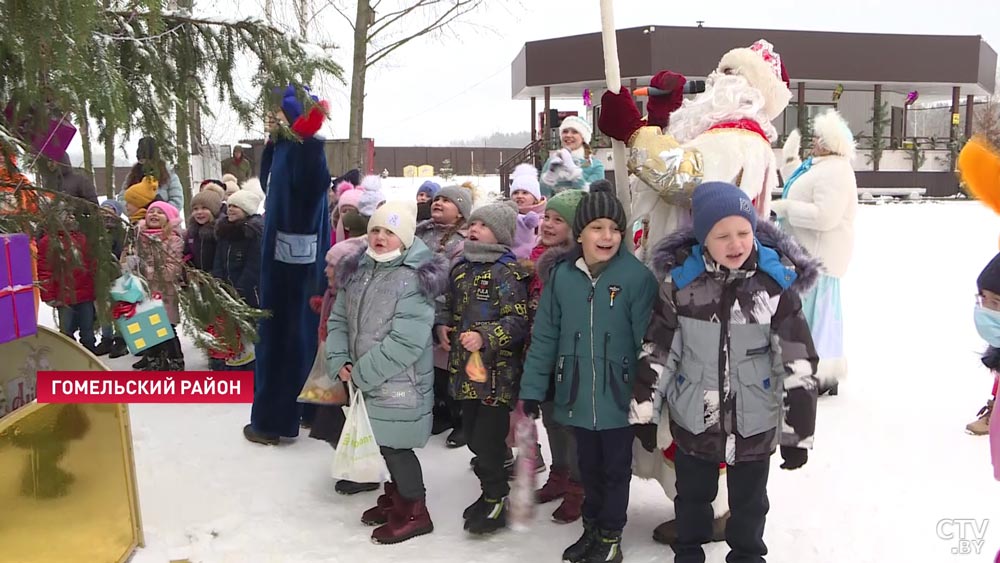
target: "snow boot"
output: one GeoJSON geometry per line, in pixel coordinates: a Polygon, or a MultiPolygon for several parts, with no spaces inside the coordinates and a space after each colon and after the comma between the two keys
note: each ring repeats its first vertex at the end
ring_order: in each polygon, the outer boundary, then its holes
{"type": "Polygon", "coordinates": [[[388,510],[388,522],[374,530],[371,537],[374,544],[393,544],[402,542],[417,536],[431,533],[434,529],[433,524],[426,506],[425,498],[414,500],[409,500],[402,497],[397,494],[392,505],[388,510]]]}
{"type": "MultiPolygon", "coordinates": [[[[654,529],[653,536],[654,541],[666,545],[674,545],[677,540],[676,520],[671,520],[661,524],[654,529]]],[[[711,541],[716,542],[721,542],[725,541],[725,528],[730,516],[730,512],[728,511],[721,516],[713,520],[711,541]]]]}
{"type": "Polygon", "coordinates": [[[114,337],[111,342],[111,348],[109,354],[109,358],[113,359],[127,355],[129,353],[128,348],[125,342],[122,338],[114,337]]]}
{"type": "Polygon", "coordinates": [[[481,513],[487,512],[487,505],[485,495],[481,495],[478,499],[464,509],[462,516],[466,521],[481,513]]]}
{"type": "Polygon", "coordinates": [[[100,357],[109,354],[112,348],[112,339],[104,339],[102,338],[101,342],[98,344],[91,350],[94,355],[100,357]]]}
{"type": "Polygon", "coordinates": [[[966,426],[966,430],[970,433],[976,435],[989,435],[989,425],[993,410],[995,401],[994,399],[990,399],[985,406],[980,409],[977,414],[977,419],[966,426]]]}
{"type": "Polygon", "coordinates": [[[379,487],[379,483],[360,483],[347,480],[338,480],[335,485],[335,491],[340,494],[345,495],[352,495],[364,492],[376,491],[379,487]]]}
{"type": "Polygon", "coordinates": [[[577,541],[564,550],[562,557],[563,563],[583,563],[593,548],[597,540],[597,531],[594,523],[583,518],[583,533],[577,541]]]}
{"type": "Polygon", "coordinates": [[[621,538],[622,532],[619,530],[599,530],[592,548],[584,561],[587,563],[621,563],[623,560],[623,555],[621,551],[621,538]]]}
{"type": "Polygon", "coordinates": [[[141,359],[131,365],[133,370],[146,370],[150,362],[149,357],[144,355],[141,359]]]}
{"type": "Polygon", "coordinates": [[[248,441],[265,445],[279,445],[279,437],[276,435],[267,434],[259,432],[252,428],[251,423],[244,426],[243,432],[244,436],[248,441]]]}
{"type": "Polygon", "coordinates": [[[365,511],[361,517],[361,522],[366,525],[370,526],[374,526],[386,524],[389,520],[389,512],[393,505],[397,502],[398,494],[395,483],[391,481],[387,481],[384,485],[384,493],[378,497],[375,506],[365,511]]]}
{"type": "Polygon", "coordinates": [[[477,535],[485,535],[492,534],[507,527],[507,497],[497,499],[484,498],[486,508],[482,511],[476,511],[472,515],[465,523],[465,528],[470,534],[477,535]]]}
{"type": "Polygon", "coordinates": [[[446,440],[446,446],[453,449],[456,448],[464,447],[467,442],[462,427],[455,427],[446,440]]]}
{"type": "Polygon", "coordinates": [[[581,517],[582,505],[584,498],[584,492],[582,484],[568,479],[562,502],[558,508],[553,512],[552,517],[555,522],[562,523],[573,523],[581,517]]]}
{"type": "Polygon", "coordinates": [[[538,504],[544,504],[562,498],[566,492],[569,481],[569,470],[565,468],[557,468],[553,466],[550,470],[547,480],[541,488],[535,492],[535,499],[538,504]]]}

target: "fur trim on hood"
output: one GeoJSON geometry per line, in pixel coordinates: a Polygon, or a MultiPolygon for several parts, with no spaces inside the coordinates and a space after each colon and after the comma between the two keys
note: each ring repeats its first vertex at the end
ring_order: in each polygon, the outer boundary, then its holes
{"type": "Polygon", "coordinates": [[[555,246],[548,249],[539,257],[535,264],[535,273],[543,282],[547,283],[553,269],[559,263],[571,259],[575,262],[582,254],[579,244],[575,240],[571,240],[568,245],[555,246]]]}
{"type": "MultiPolygon", "coordinates": [[[[429,300],[433,300],[447,290],[449,282],[450,265],[447,259],[438,254],[432,254],[420,239],[415,239],[413,246],[404,253],[403,266],[416,270],[420,292],[429,300]]],[[[335,273],[337,288],[344,288],[358,275],[367,250],[366,246],[344,257],[337,267],[335,273]]]]}
{"type": "MultiPolygon", "coordinates": [[[[820,260],[811,256],[788,234],[780,230],[772,223],[761,220],[757,225],[755,235],[759,244],[772,249],[778,253],[783,265],[794,271],[797,277],[789,288],[801,294],[807,292],[815,285],[823,268],[820,260]]],[[[686,228],[675,232],[661,240],[654,248],[650,259],[652,268],[659,282],[667,278],[672,269],[684,263],[694,246],[698,244],[692,229],[686,228]]]]}

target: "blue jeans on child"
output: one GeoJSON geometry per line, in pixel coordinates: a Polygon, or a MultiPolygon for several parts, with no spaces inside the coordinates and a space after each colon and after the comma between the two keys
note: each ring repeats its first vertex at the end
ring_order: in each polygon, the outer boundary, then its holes
{"type": "Polygon", "coordinates": [[[58,307],[58,312],[60,331],[73,339],[75,334],[78,330],[80,334],[79,341],[87,348],[92,350],[95,346],[95,334],[94,329],[96,313],[94,302],[90,301],[72,305],[66,305],[58,307]]]}

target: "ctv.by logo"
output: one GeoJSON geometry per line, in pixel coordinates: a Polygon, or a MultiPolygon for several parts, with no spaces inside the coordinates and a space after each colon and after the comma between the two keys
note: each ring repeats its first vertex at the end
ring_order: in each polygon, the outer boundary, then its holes
{"type": "Polygon", "coordinates": [[[951,548],[951,554],[958,555],[980,554],[985,542],[986,533],[989,523],[989,519],[958,519],[942,519],[937,522],[936,529],[937,536],[941,539],[955,542],[955,546],[951,548]]]}

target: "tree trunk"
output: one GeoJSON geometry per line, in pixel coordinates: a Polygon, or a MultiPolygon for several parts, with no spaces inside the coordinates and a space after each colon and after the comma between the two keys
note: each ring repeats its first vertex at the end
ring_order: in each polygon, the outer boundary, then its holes
{"type": "Polygon", "coordinates": [[[295,8],[300,38],[303,40],[307,40],[308,23],[309,19],[308,16],[310,0],[295,0],[295,8]]]}
{"type": "Polygon", "coordinates": [[[264,8],[266,21],[270,24],[274,24],[274,4],[273,0],[265,0],[264,8]]]}
{"type": "Polygon", "coordinates": [[[84,173],[91,178],[94,178],[93,160],[89,122],[89,116],[85,103],[78,115],[78,125],[81,136],[82,147],[83,151],[83,165],[84,173]]]}
{"type": "Polygon", "coordinates": [[[115,129],[109,122],[105,126],[105,140],[104,144],[105,158],[105,195],[110,199],[115,199],[115,179],[114,175],[115,169],[115,129]]]}
{"type": "MultiPolygon", "coordinates": [[[[184,209],[180,210],[183,217],[187,217],[190,212],[191,186],[190,164],[188,138],[188,115],[186,102],[177,102],[176,107],[176,132],[177,166],[176,172],[182,185],[184,204],[184,209]]],[[[187,97],[179,95],[179,99],[183,100],[187,97]]],[[[177,94],[187,94],[182,91],[177,94]]]]}
{"type": "Polygon", "coordinates": [[[369,0],[358,0],[354,39],[353,63],[351,81],[349,134],[348,145],[348,154],[352,166],[364,170],[364,154],[362,146],[364,103],[364,94],[367,65],[368,30],[371,23],[371,11],[369,0]]]}

